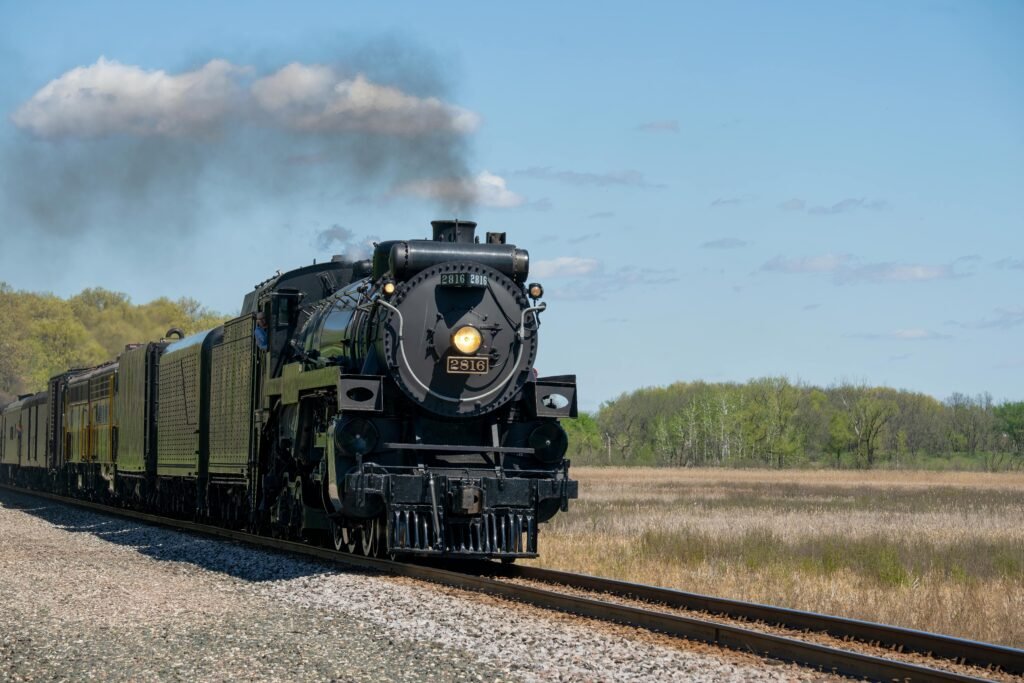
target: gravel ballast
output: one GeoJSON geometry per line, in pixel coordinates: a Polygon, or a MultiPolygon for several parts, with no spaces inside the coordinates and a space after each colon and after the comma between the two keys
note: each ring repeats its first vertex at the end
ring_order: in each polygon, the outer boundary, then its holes
{"type": "Polygon", "coordinates": [[[641,631],[587,621],[490,598],[393,577],[356,572],[214,539],[205,539],[0,490],[0,680],[138,680],[483,681],[821,680],[821,674],[790,666],[769,666],[755,658],[687,642],[673,642],[641,631]]]}

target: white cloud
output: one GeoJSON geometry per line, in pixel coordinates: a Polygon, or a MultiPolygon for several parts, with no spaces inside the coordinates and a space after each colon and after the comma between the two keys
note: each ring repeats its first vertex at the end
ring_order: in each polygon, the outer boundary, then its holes
{"type": "Polygon", "coordinates": [[[702,248],[711,249],[734,249],[741,248],[747,245],[746,241],[736,238],[729,237],[716,240],[705,242],[700,245],[702,248]]]}
{"type": "Polygon", "coordinates": [[[302,131],[360,131],[393,135],[418,135],[438,131],[462,134],[473,132],[480,125],[480,117],[471,111],[445,103],[434,97],[420,98],[403,92],[397,88],[373,83],[361,74],[351,78],[343,78],[328,66],[292,63],[252,84],[252,94],[256,104],[283,126],[302,131]]]}
{"type": "Polygon", "coordinates": [[[842,272],[836,278],[841,282],[854,282],[858,281],[875,282],[902,282],[925,281],[952,278],[955,274],[951,265],[932,265],[910,264],[876,263],[878,264],[868,264],[842,272]]]}
{"type": "Polygon", "coordinates": [[[665,120],[659,120],[643,123],[637,126],[636,130],[644,132],[655,133],[678,133],[680,128],[677,120],[673,119],[667,119],[665,120]]]}
{"type": "Polygon", "coordinates": [[[762,270],[775,272],[792,273],[822,273],[835,272],[846,266],[852,258],[847,254],[827,254],[796,258],[785,258],[779,255],[762,265],[762,270]]]}
{"type": "Polygon", "coordinates": [[[791,274],[810,273],[832,273],[836,284],[896,282],[916,282],[963,277],[964,273],[957,273],[952,264],[927,265],[922,264],[874,263],[858,264],[850,254],[829,254],[795,258],[775,257],[762,265],[761,270],[791,274]]]}
{"type": "Polygon", "coordinates": [[[511,208],[523,205],[526,201],[524,197],[508,189],[505,179],[485,170],[474,177],[467,179],[427,179],[410,182],[397,188],[397,192],[429,199],[439,199],[465,203],[474,202],[479,205],[498,208],[511,208]]]}
{"type": "Polygon", "coordinates": [[[947,340],[951,338],[949,335],[921,328],[909,328],[907,329],[899,329],[889,333],[866,333],[847,335],[849,337],[874,340],[919,341],[924,341],[947,340]]]}
{"type": "Polygon", "coordinates": [[[248,70],[223,60],[214,60],[195,70],[173,75],[161,70],[147,70],[100,57],[94,65],[74,68],[48,83],[15,111],[11,118],[15,125],[39,137],[54,138],[71,136],[96,137],[125,133],[137,135],[182,135],[211,128],[221,123],[237,102],[240,93],[238,78],[248,70]]]}
{"type": "Polygon", "coordinates": [[[600,262],[593,258],[570,257],[559,257],[554,259],[537,261],[531,265],[531,275],[540,278],[577,277],[591,275],[600,269],[600,262]]]}
{"type": "Polygon", "coordinates": [[[914,339],[925,339],[930,338],[934,335],[927,330],[921,329],[904,329],[900,330],[896,330],[893,334],[893,337],[899,339],[913,340],[914,339]]]}
{"type": "Polygon", "coordinates": [[[391,86],[374,83],[361,73],[347,79],[326,66],[291,63],[268,76],[249,82],[254,69],[215,59],[195,70],[175,74],[128,65],[100,57],[95,64],[74,68],[45,85],[10,116],[16,126],[43,138],[73,137],[92,138],[118,134],[142,136],[179,136],[197,133],[218,126],[263,120],[287,130],[309,133],[363,132],[399,136],[416,136],[436,132],[468,134],[479,128],[480,116],[434,97],[418,97],[391,86]]]}
{"type": "Polygon", "coordinates": [[[971,322],[961,322],[951,321],[951,323],[960,327],[970,329],[1001,329],[1005,330],[1024,325],[1024,306],[1019,307],[999,308],[994,310],[994,315],[988,318],[971,322]]]}

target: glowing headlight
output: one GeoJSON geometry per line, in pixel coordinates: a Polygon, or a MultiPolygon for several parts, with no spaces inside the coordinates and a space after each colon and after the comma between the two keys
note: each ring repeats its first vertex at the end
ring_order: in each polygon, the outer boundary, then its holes
{"type": "Polygon", "coordinates": [[[531,299],[538,299],[542,297],[544,293],[543,287],[538,283],[532,283],[528,285],[528,293],[531,299]]]}
{"type": "Polygon", "coordinates": [[[471,326],[463,326],[455,332],[452,339],[454,346],[462,353],[467,355],[475,353],[480,347],[482,343],[482,338],[480,332],[475,328],[471,326]]]}
{"type": "Polygon", "coordinates": [[[395,293],[396,288],[395,284],[391,282],[384,283],[383,289],[384,293],[389,296],[395,293]]]}

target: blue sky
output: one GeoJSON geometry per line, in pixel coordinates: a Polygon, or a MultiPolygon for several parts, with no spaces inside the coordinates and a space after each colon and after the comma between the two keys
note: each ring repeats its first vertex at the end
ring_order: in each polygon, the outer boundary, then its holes
{"type": "Polygon", "coordinates": [[[543,374],[578,373],[583,406],[590,409],[626,390],[682,380],[737,381],[774,374],[821,385],[846,379],[922,391],[937,396],[990,391],[997,400],[1024,398],[1024,5],[1016,2],[925,2],[519,3],[505,7],[477,3],[303,4],[298,10],[274,3],[21,3],[0,1],[0,279],[17,288],[71,294],[91,285],[125,291],[138,303],[161,295],[194,297],[218,311],[236,312],[245,291],[267,275],[381,238],[424,237],[430,219],[460,214],[530,250],[535,276],[549,292],[538,366],[543,374]],[[348,93],[331,112],[295,98],[295,84],[318,80],[348,93]],[[359,110],[359,92],[390,107],[384,114],[359,110]],[[439,139],[449,162],[432,164],[430,155],[439,139]],[[464,184],[445,180],[457,166],[464,184]]]}

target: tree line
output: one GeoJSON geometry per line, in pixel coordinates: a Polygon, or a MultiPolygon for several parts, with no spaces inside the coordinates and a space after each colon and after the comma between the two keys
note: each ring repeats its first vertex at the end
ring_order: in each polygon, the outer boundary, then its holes
{"type": "Polygon", "coordinates": [[[145,304],[134,305],[126,294],[98,288],[89,288],[65,300],[52,294],[13,290],[7,283],[0,282],[0,312],[4,318],[0,330],[0,406],[20,395],[42,391],[50,377],[72,367],[90,367],[115,358],[126,344],[160,339],[171,326],[181,328],[186,334],[214,327],[226,318],[206,309],[193,299],[185,298],[174,300],[160,298],[145,304]]]}
{"type": "Polygon", "coordinates": [[[840,467],[949,466],[997,469],[1024,466],[1024,402],[994,403],[991,396],[955,393],[943,401],[915,392],[847,383],[821,388],[773,376],[743,383],[678,383],[665,387],[640,389],[603,404],[595,414],[582,414],[578,420],[564,422],[570,437],[570,454],[575,463],[670,466],[836,466],[840,467]]]}

